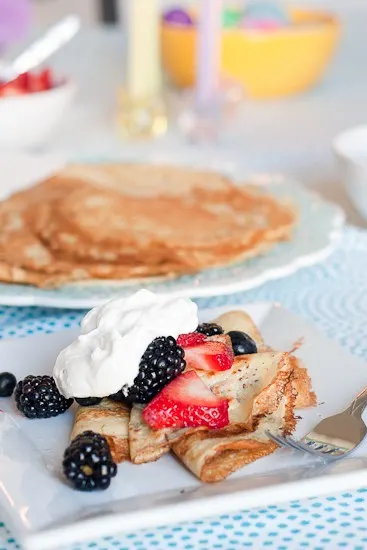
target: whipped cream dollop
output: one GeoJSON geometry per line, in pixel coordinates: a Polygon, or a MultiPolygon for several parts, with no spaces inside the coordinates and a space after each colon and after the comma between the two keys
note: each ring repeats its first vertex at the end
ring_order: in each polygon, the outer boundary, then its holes
{"type": "Polygon", "coordinates": [[[59,391],[66,397],[105,397],[133,385],[134,380],[138,373],[140,360],[149,344],[158,336],[172,336],[176,338],[181,334],[195,331],[198,325],[197,305],[188,298],[163,298],[147,290],[140,290],[130,297],[115,299],[102,306],[92,309],[83,319],[81,325],[81,335],[60,353],[54,366],[53,375],[59,391]]]}

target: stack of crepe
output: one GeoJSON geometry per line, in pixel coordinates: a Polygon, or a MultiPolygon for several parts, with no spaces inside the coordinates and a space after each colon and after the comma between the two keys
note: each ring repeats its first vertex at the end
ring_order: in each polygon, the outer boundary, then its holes
{"type": "Polygon", "coordinates": [[[216,173],[185,170],[181,168],[123,164],[91,165],[70,165],[53,177],[0,203],[0,280],[10,282],[32,284],[42,287],[54,287],[68,282],[89,279],[131,279],[159,276],[175,276],[235,262],[263,253],[277,242],[289,238],[296,216],[290,207],[265,194],[260,193],[250,186],[237,187],[227,178],[216,173]]]}
{"type": "MultiPolygon", "coordinates": [[[[233,472],[254,461],[273,452],[278,446],[268,437],[267,432],[277,435],[291,434],[296,426],[295,409],[314,406],[317,398],[311,388],[311,381],[307,372],[298,359],[289,353],[276,351],[265,345],[260,333],[249,316],[242,312],[235,311],[223,315],[215,321],[227,332],[231,330],[241,330],[250,335],[257,344],[258,354],[237,356],[231,369],[219,372],[196,371],[212,392],[229,400],[229,425],[219,430],[211,430],[205,427],[177,429],[170,428],[153,430],[146,424],[142,416],[142,406],[134,405],[130,411],[129,406],[104,399],[99,405],[91,407],[78,407],[71,439],[86,430],[92,430],[105,436],[109,442],[113,457],[116,462],[131,460],[135,465],[153,461],[171,451],[203,482],[220,481],[233,472]]],[[[225,335],[217,338],[229,338],[225,335]]]]}

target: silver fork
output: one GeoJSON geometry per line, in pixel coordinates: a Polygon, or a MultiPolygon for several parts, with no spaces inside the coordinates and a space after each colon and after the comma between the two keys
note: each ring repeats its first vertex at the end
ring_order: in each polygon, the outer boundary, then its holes
{"type": "Polygon", "coordinates": [[[367,427],[362,418],[363,412],[367,404],[367,387],[361,391],[347,408],[342,412],[324,419],[310,432],[300,440],[296,440],[290,436],[280,436],[267,432],[267,435],[275,442],[284,447],[290,448],[322,458],[326,461],[336,460],[346,456],[354,450],[363,440],[367,433],[367,427]]]}

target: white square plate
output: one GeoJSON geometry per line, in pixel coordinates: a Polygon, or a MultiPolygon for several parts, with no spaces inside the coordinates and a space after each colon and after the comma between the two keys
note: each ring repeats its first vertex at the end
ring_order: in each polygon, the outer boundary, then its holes
{"type": "MultiPolygon", "coordinates": [[[[226,512],[359,487],[367,484],[367,470],[366,445],[361,447],[357,457],[342,461],[327,468],[301,455],[281,450],[242,469],[226,481],[209,485],[202,484],[172,456],[166,456],[157,462],[138,466],[127,463],[120,465],[118,475],[106,492],[87,494],[74,491],[62,481],[60,466],[63,452],[67,444],[73,420],[71,411],[51,420],[27,420],[17,413],[12,399],[2,399],[0,406],[0,504],[25,548],[33,550],[46,550],[76,541],[163,524],[173,523],[226,512]]],[[[347,353],[302,319],[278,306],[267,304],[251,304],[245,308],[260,327],[266,341],[269,345],[282,350],[290,349],[300,337],[304,337],[304,343],[297,353],[305,362],[310,372],[320,405],[312,410],[299,412],[302,416],[297,429],[297,436],[305,435],[321,418],[343,409],[367,382],[367,369],[365,363],[347,353]]],[[[74,338],[78,331],[74,329],[50,335],[42,335],[0,343],[0,362],[2,369],[12,371],[20,379],[29,374],[49,373],[58,352],[74,338]]],[[[202,311],[201,320],[210,320],[231,307],[202,311]]]]}

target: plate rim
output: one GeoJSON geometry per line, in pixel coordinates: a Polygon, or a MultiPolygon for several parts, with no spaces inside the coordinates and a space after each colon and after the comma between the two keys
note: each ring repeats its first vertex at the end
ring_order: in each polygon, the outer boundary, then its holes
{"type": "MultiPolygon", "coordinates": [[[[252,489],[241,488],[237,491],[222,493],[218,492],[215,496],[200,496],[191,500],[182,502],[176,501],[144,510],[140,509],[129,512],[125,510],[98,518],[94,517],[78,520],[71,524],[61,525],[26,534],[21,540],[25,550],[51,550],[61,545],[66,545],[118,534],[190,521],[211,517],[224,513],[230,513],[290,501],[288,490],[293,494],[297,492],[296,501],[317,496],[322,496],[357,489],[367,482],[367,457],[345,459],[342,464],[350,466],[350,471],[332,472],[340,463],[332,463],[327,466],[319,462],[320,475],[307,475],[311,468],[306,466],[275,472],[278,481],[272,485],[261,486],[261,480],[265,474],[256,475],[254,479],[258,478],[260,487],[252,489]],[[303,479],[291,479],[296,475],[303,475],[303,479]],[[317,478],[317,491],[314,483],[309,483],[317,478]],[[210,502],[210,510],[204,505],[210,502]],[[166,518],[162,524],[162,517],[166,518]]],[[[246,477],[220,482],[238,485],[241,480],[245,483],[246,477]]],[[[180,493],[178,489],[151,495],[160,497],[174,493],[180,493]]],[[[187,492],[199,492],[200,487],[187,492]]],[[[219,484],[214,482],[211,487],[219,484]]]]}

